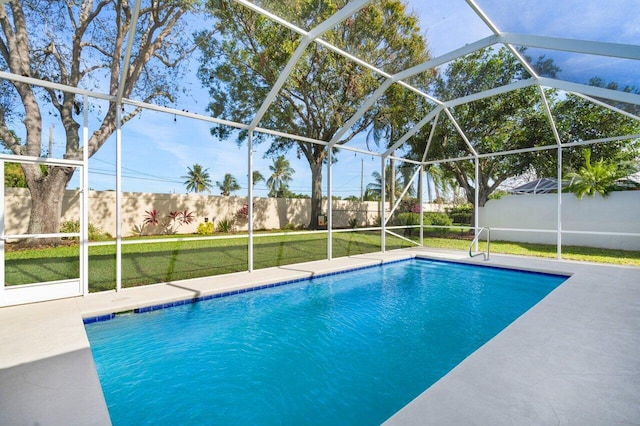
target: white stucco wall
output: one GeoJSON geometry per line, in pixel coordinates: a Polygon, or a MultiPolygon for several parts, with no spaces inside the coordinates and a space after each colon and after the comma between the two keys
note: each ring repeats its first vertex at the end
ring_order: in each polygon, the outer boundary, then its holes
{"type": "MultiPolygon", "coordinates": [[[[491,227],[491,239],[496,240],[556,244],[557,214],[558,198],[557,194],[542,194],[540,195],[514,195],[488,201],[484,207],[479,209],[479,225],[491,227]],[[523,232],[494,230],[493,228],[513,228],[533,230],[550,230],[555,232],[523,232]]],[[[584,231],[632,233],[640,234],[640,191],[620,191],[611,193],[608,197],[595,196],[578,199],[572,194],[562,194],[562,231],[584,231]]],[[[574,234],[567,232],[562,232],[562,244],[630,250],[640,250],[640,236],[594,235],[574,234]]]]}

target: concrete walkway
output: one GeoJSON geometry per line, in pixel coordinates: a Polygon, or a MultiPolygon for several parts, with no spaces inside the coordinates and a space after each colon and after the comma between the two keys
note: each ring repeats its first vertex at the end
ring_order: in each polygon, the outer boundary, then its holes
{"type": "Polygon", "coordinates": [[[81,319],[242,289],[422,255],[442,259],[570,274],[571,278],[389,420],[387,424],[640,424],[640,290],[640,269],[553,261],[519,257],[495,256],[488,262],[468,258],[465,253],[411,249],[307,263],[227,275],[92,294],[84,297],[0,309],[0,424],[21,425],[109,425],[110,420],[81,319]]]}

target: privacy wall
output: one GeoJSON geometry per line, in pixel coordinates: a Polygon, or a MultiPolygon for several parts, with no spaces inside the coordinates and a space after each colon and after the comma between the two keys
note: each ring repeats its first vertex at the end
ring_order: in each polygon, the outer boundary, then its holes
{"type": "MultiPolygon", "coordinates": [[[[166,194],[125,192],[122,196],[123,215],[122,232],[124,237],[138,234],[137,230],[143,227],[145,217],[149,211],[156,210],[160,219],[165,219],[171,211],[187,211],[193,214],[194,219],[191,224],[182,225],[176,230],[180,233],[195,233],[200,223],[209,222],[216,224],[223,219],[234,219],[234,229],[246,231],[247,221],[235,216],[248,201],[245,197],[230,197],[191,194],[166,194]]],[[[298,227],[305,226],[309,223],[311,206],[309,199],[254,198],[254,229],[284,229],[287,225],[298,227]]],[[[350,226],[349,220],[355,219],[358,227],[373,226],[379,214],[379,203],[337,200],[333,204],[333,228],[345,228],[350,226]]],[[[20,234],[26,232],[29,218],[30,198],[28,190],[20,188],[6,188],[5,199],[5,234],[20,234]]],[[[89,223],[114,236],[116,231],[116,193],[112,191],[89,191],[89,223]]],[[[67,221],[80,220],[80,193],[76,191],[66,191],[63,202],[63,222],[67,221]]],[[[160,225],[154,226],[144,225],[144,234],[158,234],[162,232],[160,225]]],[[[323,212],[326,213],[326,201],[323,202],[323,212]]]]}
{"type": "MultiPolygon", "coordinates": [[[[607,197],[595,196],[578,199],[572,194],[562,194],[561,212],[562,244],[629,250],[640,250],[640,191],[621,191],[612,193],[607,197]],[[633,236],[620,235],[582,234],[582,232],[623,233],[637,234],[633,236]]],[[[479,209],[479,225],[490,227],[492,240],[554,244],[558,241],[556,234],[558,220],[557,210],[558,204],[558,194],[541,194],[539,195],[514,195],[488,201],[484,207],[479,209]],[[530,232],[499,230],[502,228],[526,229],[530,232]]]]}

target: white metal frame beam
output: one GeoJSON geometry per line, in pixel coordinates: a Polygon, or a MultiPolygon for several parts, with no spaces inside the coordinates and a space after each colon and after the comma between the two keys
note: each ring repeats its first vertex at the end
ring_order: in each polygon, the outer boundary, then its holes
{"type": "MultiPolygon", "coordinates": [[[[280,73],[276,82],[272,87],[249,126],[249,130],[254,130],[281,89],[306,49],[313,41],[366,6],[372,0],[352,0],[344,7],[309,32],[305,34],[283,70],[280,73]]],[[[253,8],[261,10],[260,8],[253,8]]]]}

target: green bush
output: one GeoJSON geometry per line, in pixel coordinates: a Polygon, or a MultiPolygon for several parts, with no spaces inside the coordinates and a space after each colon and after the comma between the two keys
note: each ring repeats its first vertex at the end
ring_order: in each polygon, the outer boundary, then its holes
{"type": "MultiPolygon", "coordinates": [[[[391,220],[391,225],[396,226],[412,226],[420,224],[420,217],[419,213],[405,212],[396,214],[391,220]]],[[[404,231],[404,236],[419,235],[419,228],[406,228],[404,231]]]]}
{"type": "Polygon", "coordinates": [[[224,233],[228,233],[232,231],[233,227],[233,219],[228,218],[224,218],[224,219],[219,220],[216,226],[216,230],[219,232],[224,233]]]}
{"type": "MultiPolygon", "coordinates": [[[[108,233],[103,232],[101,229],[93,224],[89,223],[88,228],[89,240],[94,241],[107,240],[113,237],[108,233]]],[[[80,233],[80,224],[78,220],[75,221],[69,221],[63,222],[60,228],[61,233],[80,233]]],[[[62,239],[79,239],[76,237],[65,237],[62,239]]]]}
{"type": "Polygon", "coordinates": [[[472,218],[474,213],[473,205],[464,205],[445,209],[447,214],[453,223],[464,225],[471,225],[472,218]]]}
{"type": "Polygon", "coordinates": [[[404,213],[399,213],[392,218],[391,223],[394,226],[406,226],[419,225],[420,223],[419,214],[410,212],[402,212],[404,213]]]}
{"type": "MultiPolygon", "coordinates": [[[[424,212],[424,225],[425,227],[429,225],[438,226],[452,226],[453,223],[451,219],[447,214],[439,212],[424,212]]],[[[430,231],[437,234],[445,234],[449,230],[446,228],[432,228],[430,231]]]]}
{"type": "Polygon", "coordinates": [[[212,235],[214,231],[214,224],[211,222],[202,222],[198,225],[196,233],[199,235],[212,235]]]}

